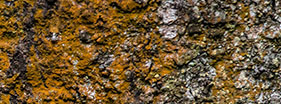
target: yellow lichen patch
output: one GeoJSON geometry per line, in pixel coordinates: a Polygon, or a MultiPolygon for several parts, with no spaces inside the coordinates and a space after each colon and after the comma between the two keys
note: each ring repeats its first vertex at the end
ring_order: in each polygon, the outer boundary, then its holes
{"type": "Polygon", "coordinates": [[[9,68],[10,63],[9,62],[9,58],[6,53],[5,53],[0,50],[0,68],[1,72],[5,72],[5,70],[9,68]]]}
{"type": "Polygon", "coordinates": [[[36,1],[34,0],[26,0],[24,1],[33,6],[34,6],[34,5],[36,1]]]}
{"type": "Polygon", "coordinates": [[[38,9],[35,14],[34,17],[39,20],[41,19],[42,16],[43,18],[43,14],[44,10],[40,9],[38,9]]]}
{"type": "Polygon", "coordinates": [[[10,95],[8,95],[2,94],[1,98],[0,99],[0,103],[3,104],[9,104],[10,103],[9,98],[10,100],[10,95]]]}
{"type": "Polygon", "coordinates": [[[115,2],[120,6],[122,10],[130,11],[135,8],[138,7],[140,7],[140,5],[139,5],[135,2],[132,0],[112,0],[109,2],[115,2]]]}

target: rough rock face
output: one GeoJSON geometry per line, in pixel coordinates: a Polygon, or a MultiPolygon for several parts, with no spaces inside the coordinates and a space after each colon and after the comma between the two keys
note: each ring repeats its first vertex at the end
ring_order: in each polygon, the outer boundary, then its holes
{"type": "Polygon", "coordinates": [[[281,103],[281,0],[275,0],[1,0],[0,5],[0,103],[133,103],[235,103],[281,103]]]}

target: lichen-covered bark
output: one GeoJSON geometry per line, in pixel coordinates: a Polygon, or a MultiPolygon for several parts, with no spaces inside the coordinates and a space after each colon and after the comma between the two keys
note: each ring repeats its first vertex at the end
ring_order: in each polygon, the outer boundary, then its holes
{"type": "Polygon", "coordinates": [[[280,46],[281,26],[281,2],[277,0],[161,0],[1,0],[0,5],[0,103],[279,103],[281,98],[280,46]]]}

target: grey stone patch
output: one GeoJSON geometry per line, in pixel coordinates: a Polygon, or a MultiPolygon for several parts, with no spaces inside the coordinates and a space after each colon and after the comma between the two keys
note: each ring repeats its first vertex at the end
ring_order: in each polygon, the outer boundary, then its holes
{"type": "Polygon", "coordinates": [[[176,9],[168,8],[166,9],[159,9],[158,14],[159,12],[160,17],[162,17],[162,20],[164,24],[168,24],[174,22],[178,17],[176,14],[177,10],[176,9]]]}
{"type": "Polygon", "coordinates": [[[210,91],[209,91],[212,85],[211,83],[216,75],[215,68],[209,65],[209,59],[201,57],[202,58],[198,58],[189,63],[188,66],[183,70],[186,70],[184,75],[183,77],[186,82],[186,87],[188,88],[187,93],[188,95],[188,91],[191,92],[191,96],[186,96],[191,99],[188,100],[196,100],[192,98],[198,98],[205,99],[212,94],[211,93],[210,91]]]}
{"type": "Polygon", "coordinates": [[[165,26],[161,26],[159,29],[159,32],[164,35],[163,38],[168,39],[172,39],[176,37],[178,33],[177,34],[178,28],[177,30],[177,25],[168,26],[164,25],[165,26]]]}
{"type": "Polygon", "coordinates": [[[147,1],[149,0],[134,0],[135,2],[140,4],[145,3],[149,2],[147,1]]]}
{"type": "Polygon", "coordinates": [[[181,25],[177,24],[177,22],[180,18],[181,16],[178,14],[181,13],[181,12],[179,8],[185,7],[183,6],[186,5],[186,1],[182,0],[164,0],[161,4],[157,11],[158,17],[162,19],[160,22],[159,32],[162,34],[164,39],[172,39],[179,35],[179,33],[177,32],[183,33],[182,29],[183,30],[184,30],[181,25]]]}
{"type": "Polygon", "coordinates": [[[79,32],[79,37],[80,41],[84,44],[88,44],[92,42],[94,41],[90,38],[93,37],[89,34],[91,33],[86,32],[88,31],[82,30],[80,31],[79,32]]]}
{"type": "Polygon", "coordinates": [[[193,58],[190,62],[186,64],[181,68],[178,70],[180,71],[175,74],[176,75],[170,76],[166,79],[164,79],[164,83],[162,87],[161,88],[161,94],[160,99],[162,99],[162,101],[160,102],[173,103],[185,103],[198,102],[202,102],[205,100],[209,100],[211,96],[211,89],[213,85],[212,82],[214,79],[216,75],[216,69],[209,64],[210,63],[210,59],[203,56],[199,56],[195,58],[193,58]]]}

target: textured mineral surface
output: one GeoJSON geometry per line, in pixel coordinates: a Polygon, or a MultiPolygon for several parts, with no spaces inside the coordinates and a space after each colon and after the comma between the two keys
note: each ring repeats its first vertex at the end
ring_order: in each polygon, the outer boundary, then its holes
{"type": "Polygon", "coordinates": [[[137,104],[196,103],[210,103],[231,104],[252,103],[277,104],[281,103],[281,0],[276,0],[0,0],[0,104],[14,104],[37,103],[41,104],[56,103],[60,104],[64,103],[73,104],[88,103],[113,104],[137,104]]]}

